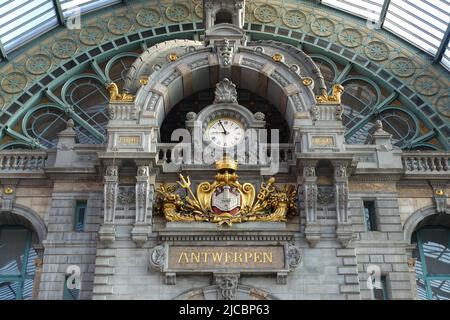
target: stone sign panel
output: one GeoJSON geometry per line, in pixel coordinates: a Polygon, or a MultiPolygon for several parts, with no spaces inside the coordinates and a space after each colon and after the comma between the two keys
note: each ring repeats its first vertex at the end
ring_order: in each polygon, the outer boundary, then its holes
{"type": "Polygon", "coordinates": [[[168,268],[173,271],[177,270],[184,271],[193,270],[191,271],[202,270],[215,270],[219,269],[232,270],[279,270],[285,268],[284,246],[255,246],[251,247],[241,246],[224,246],[220,247],[214,246],[170,246],[168,254],[168,268]]]}
{"type": "Polygon", "coordinates": [[[177,274],[184,274],[195,273],[200,274],[209,273],[240,273],[249,274],[274,273],[278,275],[278,278],[284,278],[292,269],[297,267],[300,263],[302,258],[300,249],[290,244],[280,245],[254,246],[214,246],[210,245],[194,246],[170,245],[166,243],[150,250],[149,262],[150,266],[172,277],[177,274]]]}

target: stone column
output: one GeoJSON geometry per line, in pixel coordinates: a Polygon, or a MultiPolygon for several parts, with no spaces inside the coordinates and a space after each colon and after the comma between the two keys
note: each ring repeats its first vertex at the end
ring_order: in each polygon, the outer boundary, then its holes
{"type": "Polygon", "coordinates": [[[131,230],[133,242],[134,241],[138,247],[142,246],[148,239],[148,237],[151,232],[151,207],[153,195],[153,185],[150,184],[149,166],[143,165],[138,166],[136,181],[136,215],[134,228],[131,230]]]}
{"type": "Polygon", "coordinates": [[[321,230],[320,225],[317,220],[317,190],[316,161],[305,162],[303,168],[303,184],[302,182],[304,204],[306,217],[305,232],[306,239],[311,247],[314,247],[320,239],[321,235],[321,230]]]}
{"type": "Polygon", "coordinates": [[[115,239],[115,228],[114,224],[115,220],[115,213],[118,191],[118,166],[113,165],[109,165],[107,168],[105,177],[104,178],[104,221],[99,231],[99,239],[104,245],[109,246],[115,239]]]}
{"type": "Polygon", "coordinates": [[[342,162],[333,162],[334,168],[335,192],[336,192],[335,199],[336,203],[337,223],[337,227],[336,232],[338,240],[343,247],[347,247],[350,241],[354,237],[351,223],[350,223],[348,215],[348,171],[347,164],[342,162]]]}

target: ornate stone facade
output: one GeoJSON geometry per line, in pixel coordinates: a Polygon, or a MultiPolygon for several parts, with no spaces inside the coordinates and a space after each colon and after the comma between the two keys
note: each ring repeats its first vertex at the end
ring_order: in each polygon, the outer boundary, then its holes
{"type": "MultiPolygon", "coordinates": [[[[203,11],[196,9],[195,13],[204,15],[206,29],[203,41],[171,40],[146,49],[129,70],[122,94],[115,84],[108,83],[110,98],[106,145],[92,146],[76,143],[73,122],[59,134],[58,147],[54,153],[28,150],[0,152],[1,212],[25,216],[25,206],[45,219],[44,226],[36,219],[31,222],[34,227],[48,226],[36,295],[42,299],[60,299],[64,274],[59,271],[70,265],[80,265],[83,279],[81,290],[83,299],[160,299],[193,298],[231,300],[244,298],[275,299],[372,299],[372,292],[366,285],[370,266],[376,265],[391,281],[388,295],[393,299],[413,299],[416,290],[411,279],[411,233],[429,210],[445,215],[449,214],[448,153],[408,153],[394,148],[389,134],[377,122],[371,140],[364,144],[346,144],[341,99],[344,87],[336,84],[330,95],[322,74],[312,59],[298,48],[271,41],[249,42],[244,32],[245,2],[236,0],[207,0],[203,11]],[[239,184],[235,164],[217,162],[218,167],[205,163],[194,147],[183,139],[185,145],[161,143],[162,123],[176,103],[205,88],[215,91],[214,100],[200,112],[187,112],[185,124],[189,135],[202,140],[194,131],[205,133],[214,119],[234,119],[246,129],[259,130],[267,128],[271,115],[251,112],[239,103],[237,89],[245,89],[269,100],[285,118],[291,138],[282,150],[274,140],[255,143],[255,153],[247,152],[239,165],[239,184]],[[88,201],[85,233],[72,231],[74,204],[79,200],[88,201]],[[378,231],[367,230],[363,203],[367,199],[377,204],[378,231]],[[159,158],[168,151],[182,153],[180,162],[159,158]],[[232,18],[226,23],[215,23],[224,17],[216,14],[223,11],[232,18]],[[420,187],[424,194],[415,194],[410,186],[420,187]],[[285,151],[292,156],[280,159],[279,155],[285,151]],[[419,220],[413,212],[421,212],[419,220]]],[[[391,52],[386,44],[373,41],[365,47],[366,54],[372,61],[385,61],[391,52]]],[[[278,11],[272,5],[260,5],[251,12],[258,21],[269,23],[278,18],[278,11]]],[[[311,23],[312,32],[321,37],[328,37],[335,24],[329,18],[318,18],[311,23]]],[[[167,6],[164,16],[177,23],[187,17],[190,9],[181,3],[167,6]]],[[[293,8],[283,14],[282,21],[294,29],[306,23],[306,14],[293,8]]],[[[130,18],[111,18],[107,29],[114,34],[123,34],[132,28],[130,18]]],[[[153,10],[143,9],[135,18],[142,27],[157,24],[162,17],[153,10]]],[[[52,53],[61,59],[77,50],[77,44],[69,40],[54,46],[52,53]]],[[[339,41],[349,49],[361,45],[345,35],[352,34],[357,38],[361,32],[348,27],[340,33],[339,41]]],[[[85,29],[80,41],[86,45],[103,38],[103,30],[85,29]]],[[[51,62],[36,56],[29,64],[30,72],[37,74],[50,67],[51,62]],[[34,65],[42,60],[41,70],[34,65]]],[[[224,137],[228,132],[222,124],[224,137]]]]}

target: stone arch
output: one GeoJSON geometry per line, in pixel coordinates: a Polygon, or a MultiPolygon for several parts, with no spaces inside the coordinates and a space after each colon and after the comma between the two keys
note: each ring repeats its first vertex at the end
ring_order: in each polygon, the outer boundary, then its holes
{"type": "MultiPolygon", "coordinates": [[[[210,285],[212,286],[201,287],[203,288],[191,289],[187,290],[174,297],[173,300],[219,300],[220,296],[220,289],[218,285],[210,285]]],[[[261,289],[250,286],[238,284],[236,289],[235,298],[237,300],[279,300],[276,296],[272,294],[261,289]]]]}
{"type": "MultiPolygon", "coordinates": [[[[253,46],[241,47],[238,53],[233,55],[231,66],[228,71],[230,79],[237,87],[251,91],[266,99],[276,106],[285,118],[290,128],[293,128],[297,115],[302,114],[302,118],[309,118],[309,111],[316,104],[314,90],[314,82],[321,88],[325,88],[323,79],[319,70],[312,60],[304,54],[299,55],[297,50],[288,45],[279,46],[274,42],[257,42],[253,46]],[[281,54],[283,59],[281,61],[274,58],[276,53],[281,54]],[[303,80],[307,78],[313,78],[312,84],[303,80]]],[[[148,76],[148,83],[137,90],[136,105],[143,113],[152,114],[159,126],[175,104],[196,92],[214,87],[220,80],[224,78],[225,68],[220,62],[216,54],[211,52],[211,47],[198,47],[190,46],[184,55],[164,64],[161,69],[155,71],[148,76]]],[[[128,78],[135,82],[141,76],[133,70],[133,75],[128,78]]],[[[140,58],[140,64],[151,64],[151,61],[145,61],[140,58]]]]}
{"type": "Polygon", "coordinates": [[[428,206],[418,210],[415,212],[407,219],[403,228],[404,236],[404,240],[410,243],[413,234],[420,222],[424,220],[424,219],[433,215],[437,214],[437,212],[435,206],[428,206]]]}
{"type": "Polygon", "coordinates": [[[33,210],[27,207],[23,206],[19,204],[15,204],[10,210],[1,213],[0,218],[0,225],[9,224],[17,224],[22,225],[32,230],[36,233],[37,237],[37,242],[42,244],[42,241],[46,239],[47,235],[47,228],[43,219],[33,210]]]}

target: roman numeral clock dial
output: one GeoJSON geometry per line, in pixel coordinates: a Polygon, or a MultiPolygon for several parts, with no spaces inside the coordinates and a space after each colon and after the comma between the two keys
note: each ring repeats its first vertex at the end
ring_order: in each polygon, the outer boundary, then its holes
{"type": "Polygon", "coordinates": [[[215,120],[210,123],[207,129],[207,136],[210,141],[215,145],[219,147],[226,148],[233,147],[239,144],[243,141],[244,137],[244,127],[242,123],[237,120],[230,118],[220,118],[215,120]]]}

